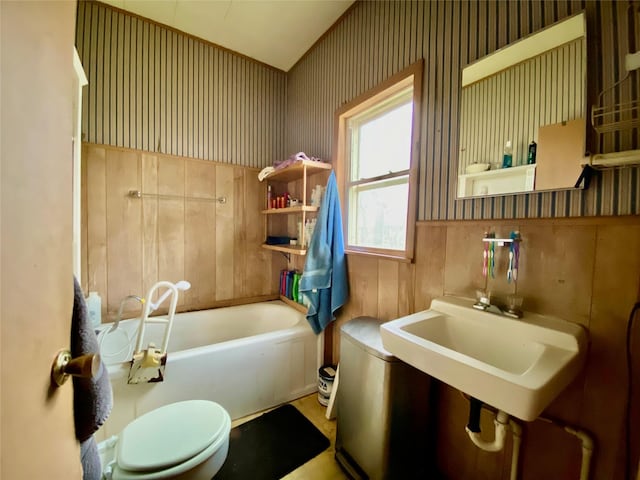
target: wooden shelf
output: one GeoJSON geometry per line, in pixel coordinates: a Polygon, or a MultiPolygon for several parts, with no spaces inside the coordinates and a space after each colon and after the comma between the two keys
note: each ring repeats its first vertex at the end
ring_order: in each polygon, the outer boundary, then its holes
{"type": "Polygon", "coordinates": [[[282,208],[275,208],[264,210],[260,213],[271,215],[269,214],[289,214],[305,212],[317,212],[320,207],[312,206],[305,206],[301,205],[299,206],[290,207],[282,208]]]}
{"type": "Polygon", "coordinates": [[[305,314],[306,314],[308,309],[303,305],[296,302],[284,296],[280,295],[280,300],[282,301],[291,307],[305,314]]]}
{"type": "Polygon", "coordinates": [[[285,245],[276,245],[262,244],[262,247],[266,249],[280,252],[285,253],[297,255],[306,255],[307,249],[299,246],[285,245]]]}
{"type": "MultiPolygon", "coordinates": [[[[271,208],[260,211],[262,214],[267,215],[266,229],[265,233],[269,232],[269,220],[276,221],[274,217],[269,216],[276,215],[299,214],[302,226],[306,225],[307,212],[318,212],[319,207],[306,204],[307,198],[307,194],[308,176],[313,174],[331,171],[332,167],[331,163],[326,163],[317,161],[305,160],[293,163],[286,167],[274,171],[266,177],[267,183],[276,182],[289,182],[297,180],[302,180],[302,204],[297,206],[282,208],[271,208]]],[[[302,256],[306,255],[307,251],[306,247],[283,244],[271,245],[264,243],[262,247],[269,250],[280,252],[287,255],[297,255],[302,256]]],[[[304,228],[298,241],[305,244],[305,231],[304,228]]],[[[278,227],[284,230],[284,225],[278,225],[278,227]]],[[[290,256],[286,260],[291,261],[290,256]]]]}
{"type": "Polygon", "coordinates": [[[333,169],[331,164],[317,161],[304,160],[302,161],[296,162],[286,167],[279,170],[277,169],[266,177],[265,180],[272,181],[287,182],[300,179],[303,175],[306,166],[306,174],[309,175],[333,169]]]}
{"type": "Polygon", "coordinates": [[[462,198],[493,195],[502,195],[517,192],[533,191],[536,173],[536,164],[531,164],[512,167],[467,174],[462,174],[458,176],[458,198],[462,198]]]}
{"type": "Polygon", "coordinates": [[[289,182],[293,180],[299,180],[302,176],[306,166],[307,175],[312,175],[315,173],[324,172],[331,169],[331,163],[315,162],[312,160],[302,160],[302,161],[294,163],[279,170],[275,170],[264,178],[266,180],[280,182],[289,182]]]}

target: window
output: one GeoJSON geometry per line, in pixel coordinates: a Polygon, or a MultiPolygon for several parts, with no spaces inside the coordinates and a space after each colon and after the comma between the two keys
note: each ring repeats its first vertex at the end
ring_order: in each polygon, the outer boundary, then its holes
{"type": "Polygon", "coordinates": [[[338,135],[337,150],[337,171],[343,200],[346,252],[372,254],[411,260],[413,254],[413,240],[415,220],[415,191],[418,151],[416,139],[419,131],[418,120],[420,116],[419,103],[422,66],[422,61],[399,73],[380,86],[360,97],[344,107],[337,112],[338,135]]]}

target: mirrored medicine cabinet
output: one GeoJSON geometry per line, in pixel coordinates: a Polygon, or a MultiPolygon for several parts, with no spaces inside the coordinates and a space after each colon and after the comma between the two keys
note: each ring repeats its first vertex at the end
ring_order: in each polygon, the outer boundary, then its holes
{"type": "Polygon", "coordinates": [[[573,188],[580,174],[585,152],[587,104],[586,97],[587,55],[585,13],[580,13],[563,20],[507,46],[467,66],[462,70],[459,137],[457,198],[465,198],[573,188]],[[508,141],[512,144],[512,167],[503,169],[503,154],[508,141]],[[535,163],[528,159],[529,147],[532,141],[536,144],[535,163]]]}

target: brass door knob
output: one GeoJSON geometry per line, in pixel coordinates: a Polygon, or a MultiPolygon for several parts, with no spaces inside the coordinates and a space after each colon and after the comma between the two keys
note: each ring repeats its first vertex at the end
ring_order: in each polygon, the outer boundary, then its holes
{"type": "Polygon", "coordinates": [[[56,356],[53,363],[51,373],[52,381],[58,386],[63,385],[70,375],[88,378],[94,378],[99,372],[101,364],[101,359],[99,354],[89,354],[80,356],[72,359],[71,354],[69,350],[61,350],[56,356]]]}

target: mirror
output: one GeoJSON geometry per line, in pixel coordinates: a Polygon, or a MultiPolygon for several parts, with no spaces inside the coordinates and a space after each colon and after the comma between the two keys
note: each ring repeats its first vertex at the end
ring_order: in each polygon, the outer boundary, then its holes
{"type": "Polygon", "coordinates": [[[584,162],[586,130],[586,22],[584,13],[580,13],[552,25],[501,49],[465,67],[462,72],[461,112],[460,117],[458,181],[457,198],[500,195],[525,192],[574,188],[584,162]]]}

